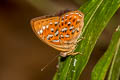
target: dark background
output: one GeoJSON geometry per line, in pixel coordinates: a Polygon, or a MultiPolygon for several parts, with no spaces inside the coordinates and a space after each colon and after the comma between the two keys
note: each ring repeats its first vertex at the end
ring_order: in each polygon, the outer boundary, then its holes
{"type": "MultiPolygon", "coordinates": [[[[30,25],[30,21],[32,18],[40,16],[53,14],[62,10],[69,9],[78,9],[83,3],[87,1],[88,0],[0,0],[0,80],[51,80],[53,76],[56,71],[57,59],[53,62],[42,72],[40,70],[47,64],[57,55],[59,54],[59,52],[45,44],[37,38],[32,30],[30,25]]],[[[120,23],[120,9],[119,9],[112,18],[106,28],[97,42],[96,46],[93,51],[92,55],[87,66],[83,72],[80,78],[80,80],[90,80],[90,73],[93,67],[97,61],[105,51],[107,48],[109,44],[112,34],[115,30],[115,29],[120,23]]]]}

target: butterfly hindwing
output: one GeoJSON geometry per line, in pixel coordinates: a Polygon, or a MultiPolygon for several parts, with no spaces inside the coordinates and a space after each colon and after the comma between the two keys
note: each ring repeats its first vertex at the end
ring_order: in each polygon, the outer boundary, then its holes
{"type": "Polygon", "coordinates": [[[83,25],[83,18],[84,18],[83,14],[79,11],[74,11],[66,13],[60,17],[60,26],[59,30],[62,42],[64,43],[62,44],[67,43],[72,43],[78,39],[82,29],[83,25]]]}

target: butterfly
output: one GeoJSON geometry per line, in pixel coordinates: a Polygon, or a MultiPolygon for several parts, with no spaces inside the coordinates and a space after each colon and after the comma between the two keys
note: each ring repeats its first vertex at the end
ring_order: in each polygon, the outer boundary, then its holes
{"type": "Polygon", "coordinates": [[[62,14],[58,16],[46,17],[38,17],[31,20],[31,23],[33,31],[34,31],[38,38],[50,46],[62,52],[59,54],[64,57],[68,56],[69,55],[75,55],[79,53],[80,52],[73,52],[77,43],[79,37],[80,37],[82,30],[82,29],[84,25],[84,15],[81,11],[77,10],[73,10],[75,11],[69,11],[62,14]]]}

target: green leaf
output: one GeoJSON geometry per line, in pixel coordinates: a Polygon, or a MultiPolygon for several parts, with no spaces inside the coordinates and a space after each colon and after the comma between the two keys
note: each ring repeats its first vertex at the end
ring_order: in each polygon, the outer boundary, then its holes
{"type": "MultiPolygon", "coordinates": [[[[114,57],[115,57],[118,52],[118,50],[120,46],[120,29],[118,30],[114,33],[110,44],[106,52],[105,53],[98,62],[94,68],[92,72],[91,79],[92,80],[104,80],[106,74],[109,68],[111,62],[113,58],[114,57]]],[[[113,60],[112,66],[113,66],[114,62],[113,60]]],[[[112,70],[113,67],[111,67],[111,70],[112,70]]],[[[110,71],[110,76],[111,74],[111,73],[110,71]]],[[[115,80],[114,78],[113,80],[115,80]]]]}
{"type": "Polygon", "coordinates": [[[62,61],[63,60],[60,60],[64,58],[60,58],[59,66],[60,64],[59,68],[54,77],[53,80],[78,80],[81,73],[85,67],[88,61],[92,51],[95,45],[95,44],[101,33],[104,29],[108,22],[114,14],[119,7],[120,5],[120,0],[93,0],[89,1],[82,6],[81,6],[79,10],[80,10],[85,14],[85,18],[84,22],[85,24],[83,29],[83,33],[82,35],[85,39],[79,42],[75,51],[78,51],[84,55],[82,55],[70,56],[65,59],[62,61]]]}
{"type": "MultiPolygon", "coordinates": [[[[117,46],[116,51],[115,51],[112,63],[109,74],[108,79],[109,80],[119,80],[120,74],[120,25],[117,29],[117,31],[114,35],[118,36],[119,41],[118,42],[114,42],[114,43],[118,43],[117,46]]],[[[116,36],[115,38],[117,38],[116,36]]],[[[109,52],[109,54],[110,54],[110,53],[109,52]]]]}

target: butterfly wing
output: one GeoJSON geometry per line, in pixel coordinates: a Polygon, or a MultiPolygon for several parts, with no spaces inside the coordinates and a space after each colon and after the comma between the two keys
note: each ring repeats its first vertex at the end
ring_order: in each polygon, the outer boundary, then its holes
{"type": "Polygon", "coordinates": [[[73,12],[69,12],[64,14],[60,17],[59,16],[47,18],[36,18],[31,21],[32,27],[33,30],[40,39],[44,42],[56,49],[62,51],[69,51],[73,46],[73,42],[75,42],[78,38],[81,32],[83,25],[83,17],[84,17],[82,13],[78,11],[71,11],[73,12]]]}

